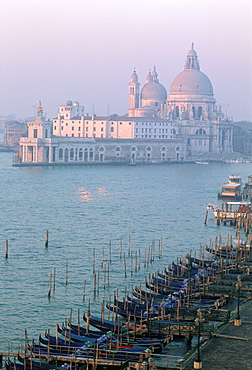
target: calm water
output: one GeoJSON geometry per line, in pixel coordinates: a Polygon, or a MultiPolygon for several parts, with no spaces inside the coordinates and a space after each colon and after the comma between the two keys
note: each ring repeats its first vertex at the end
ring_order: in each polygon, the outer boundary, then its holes
{"type": "Polygon", "coordinates": [[[161,269],[177,257],[182,257],[191,250],[199,250],[200,246],[220,233],[225,237],[233,229],[224,226],[217,228],[211,215],[207,226],[203,225],[206,207],[209,202],[216,203],[217,193],[230,173],[239,173],[245,182],[251,171],[251,164],[215,164],[205,165],[187,164],[126,167],[114,166],[47,168],[11,168],[12,153],[0,153],[0,202],[1,206],[0,221],[1,248],[0,263],[0,314],[1,326],[0,349],[7,348],[7,342],[11,340],[23,340],[25,327],[30,338],[37,340],[39,334],[50,328],[54,333],[56,323],[60,323],[69,316],[71,307],[73,311],[73,321],[77,322],[77,313],[80,308],[81,315],[86,311],[89,298],[92,306],[91,313],[99,314],[102,300],[108,300],[118,287],[120,299],[125,291],[125,286],[129,290],[151,272],[161,269]],[[96,271],[101,267],[102,245],[105,251],[105,261],[109,261],[109,243],[111,241],[112,262],[110,272],[110,287],[103,288],[103,273],[100,272],[100,292],[95,298],[93,292],[93,249],[96,254],[96,271]],[[157,240],[163,239],[163,257],[158,259],[158,245],[156,241],[156,257],[154,263],[144,269],[143,262],[144,249],[148,249],[153,239],[157,240]],[[131,249],[134,255],[141,248],[141,269],[130,276],[130,259],[128,255],[128,235],[131,235],[131,249]],[[49,301],[47,293],[50,275],[56,267],[56,287],[49,301]],[[127,279],[124,275],[124,263],[120,256],[120,240],[121,236],[123,241],[123,249],[127,257],[127,279]],[[9,259],[5,260],[5,239],[9,239],[9,259]],[[49,229],[49,249],[45,248],[45,231],[49,229]],[[86,281],[86,298],[83,303],[83,291],[84,281],[86,281]],[[66,261],[68,261],[68,285],[66,285],[66,261]]]}

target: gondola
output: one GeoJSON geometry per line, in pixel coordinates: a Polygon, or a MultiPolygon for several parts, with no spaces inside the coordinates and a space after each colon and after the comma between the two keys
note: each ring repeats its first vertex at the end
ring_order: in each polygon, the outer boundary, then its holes
{"type": "Polygon", "coordinates": [[[98,336],[98,337],[106,333],[106,331],[98,330],[92,330],[89,328],[78,325],[75,325],[70,322],[70,320],[69,319],[68,324],[69,328],[73,330],[75,330],[75,332],[80,334],[81,335],[92,334],[94,336],[98,336]]]}
{"type": "Polygon", "coordinates": [[[94,343],[92,344],[98,343],[99,339],[101,339],[103,336],[104,339],[107,338],[106,334],[104,334],[101,336],[97,336],[92,334],[80,335],[74,330],[66,328],[63,326],[62,328],[58,326],[58,332],[64,337],[69,338],[69,340],[82,343],[89,342],[94,343]]]}
{"type": "Polygon", "coordinates": [[[93,348],[88,349],[86,348],[83,349],[79,348],[71,353],[63,349],[62,351],[57,350],[48,348],[49,347],[44,346],[33,343],[33,344],[28,346],[30,352],[44,356],[54,356],[56,357],[63,356],[65,361],[69,358],[69,361],[73,359],[73,355],[76,361],[78,361],[78,358],[82,360],[90,360],[96,357],[107,359],[122,361],[131,360],[133,361],[138,359],[141,354],[143,354],[146,349],[146,347],[133,346],[132,348],[105,349],[93,348]]]}
{"type": "Polygon", "coordinates": [[[124,332],[129,330],[125,325],[125,324],[118,321],[113,321],[104,319],[103,321],[101,318],[92,315],[86,316],[84,312],[83,318],[85,322],[89,321],[89,325],[93,326],[103,331],[110,331],[118,333],[124,332]]]}
{"type": "Polygon", "coordinates": [[[132,289],[132,294],[137,298],[143,300],[148,300],[150,303],[153,299],[156,302],[161,302],[168,297],[168,294],[159,294],[152,291],[151,292],[144,290],[143,290],[138,287],[136,287],[133,291],[132,289]]]}
{"type": "Polygon", "coordinates": [[[41,360],[37,360],[34,358],[27,357],[23,357],[18,354],[18,361],[23,364],[25,364],[25,366],[28,370],[29,366],[32,370],[32,368],[36,369],[51,370],[58,368],[57,367],[55,363],[49,363],[41,360]]]}
{"type": "Polygon", "coordinates": [[[156,285],[155,286],[150,283],[146,282],[146,287],[150,290],[156,293],[164,295],[173,294],[175,292],[180,292],[181,289],[177,288],[173,288],[165,286],[159,286],[158,284],[156,285]]]}
{"type": "MultiPolygon", "coordinates": [[[[165,343],[164,339],[156,338],[147,338],[149,337],[137,338],[128,337],[121,335],[116,335],[112,333],[108,333],[105,335],[103,335],[99,338],[90,338],[90,343],[94,345],[96,343],[100,345],[102,342],[110,346],[115,347],[130,348],[134,346],[139,346],[147,348],[147,347],[151,346],[154,348],[154,352],[160,352],[160,351],[165,343]]],[[[49,339],[50,344],[56,345],[56,337],[48,336],[47,334],[47,339],[49,339]]],[[[67,331],[64,327],[62,330],[68,334],[70,339],[72,332],[67,331]]],[[[42,344],[46,344],[46,340],[42,340],[42,344]]],[[[74,342],[71,342],[74,348],[74,342]]],[[[76,342],[80,344],[82,342],[76,342]]],[[[59,344],[59,337],[58,342],[59,344]]],[[[62,339],[61,342],[62,344],[62,339]]]]}
{"type": "Polygon", "coordinates": [[[200,267],[206,267],[204,268],[210,267],[214,269],[219,266],[219,262],[215,260],[209,260],[199,259],[195,257],[194,257],[192,258],[191,259],[192,263],[193,263],[199,266],[200,267]]]}
{"type": "Polygon", "coordinates": [[[19,363],[15,361],[14,362],[9,359],[6,361],[5,366],[6,370],[30,370],[34,369],[39,370],[56,370],[60,368],[55,364],[51,364],[44,362],[34,361],[36,360],[25,359],[19,356],[18,357],[19,363]]]}
{"type": "Polygon", "coordinates": [[[221,249],[213,249],[209,247],[206,247],[206,250],[211,253],[221,258],[230,258],[235,259],[236,255],[240,252],[239,250],[235,250],[221,249]]]}

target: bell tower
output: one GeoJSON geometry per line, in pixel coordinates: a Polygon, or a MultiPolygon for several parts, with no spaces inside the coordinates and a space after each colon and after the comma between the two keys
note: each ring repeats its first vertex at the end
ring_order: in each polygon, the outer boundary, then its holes
{"type": "Polygon", "coordinates": [[[131,117],[135,116],[134,111],[136,108],[139,108],[139,92],[140,84],[138,81],[138,77],[136,73],[136,72],[135,68],[134,70],[129,83],[128,98],[128,115],[131,117]]]}

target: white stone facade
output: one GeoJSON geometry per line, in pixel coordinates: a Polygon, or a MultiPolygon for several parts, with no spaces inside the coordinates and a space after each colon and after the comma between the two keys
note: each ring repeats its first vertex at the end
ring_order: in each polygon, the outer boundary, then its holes
{"type": "Polygon", "coordinates": [[[52,163],[56,164],[102,162],[159,162],[182,161],[212,153],[233,153],[233,125],[231,120],[217,107],[213,92],[213,87],[210,80],[200,69],[197,53],[193,45],[187,55],[184,69],[172,82],[168,98],[165,87],[159,82],[156,68],[149,72],[142,90],[135,70],[130,78],[128,94],[128,113],[123,116],[112,115],[108,116],[85,115],[84,106],[80,106],[78,102],[67,101],[66,105],[60,106],[57,117],[51,122],[45,121],[41,104],[37,109],[37,116],[34,121],[28,123],[28,137],[21,138],[20,143],[19,163],[52,163]]]}

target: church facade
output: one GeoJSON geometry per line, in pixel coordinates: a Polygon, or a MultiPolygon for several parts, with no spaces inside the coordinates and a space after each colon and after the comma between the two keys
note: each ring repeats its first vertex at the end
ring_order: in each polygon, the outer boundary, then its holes
{"type": "Polygon", "coordinates": [[[140,84],[136,71],[134,70],[128,86],[128,112],[123,116],[114,115],[108,116],[84,115],[84,106],[80,106],[78,102],[67,101],[66,105],[60,106],[57,117],[50,122],[45,120],[41,103],[37,109],[37,116],[33,122],[28,122],[28,136],[20,139],[20,150],[16,165],[25,164],[46,163],[59,164],[99,162],[108,163],[114,162],[121,163],[161,163],[175,161],[189,161],[212,154],[233,153],[233,123],[217,106],[214,96],[212,83],[206,75],[201,71],[197,54],[193,45],[187,55],[183,71],[176,76],[171,85],[169,94],[159,81],[157,72],[155,67],[147,76],[144,86],[140,90],[140,84]]]}
{"type": "Polygon", "coordinates": [[[168,97],[166,90],[163,85],[159,82],[156,69],[149,73],[146,79],[146,82],[140,93],[140,86],[136,72],[133,72],[129,85],[129,99],[128,116],[135,117],[152,117],[156,116],[165,119],[172,125],[173,130],[173,138],[179,138],[184,140],[186,144],[187,158],[203,155],[209,153],[233,153],[233,122],[222,111],[221,107],[217,107],[214,96],[212,83],[204,73],[200,71],[198,56],[192,43],[192,47],[187,55],[183,71],[176,76],[171,85],[168,97]]]}

